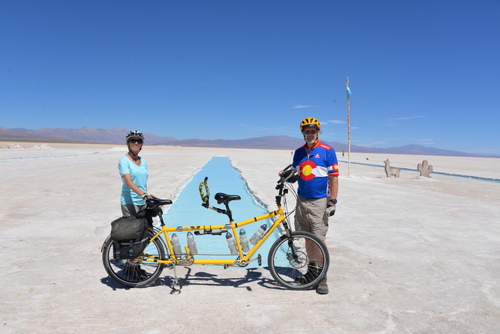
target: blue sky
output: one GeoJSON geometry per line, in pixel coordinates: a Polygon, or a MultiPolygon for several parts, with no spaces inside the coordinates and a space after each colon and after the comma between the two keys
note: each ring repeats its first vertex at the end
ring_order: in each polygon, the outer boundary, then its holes
{"type": "Polygon", "coordinates": [[[500,0],[383,1],[363,0],[339,1],[251,0],[184,0],[132,0],[61,0],[0,0],[0,126],[8,128],[110,128],[118,126],[181,139],[239,139],[273,135],[300,137],[298,126],[303,117],[316,117],[323,123],[321,139],[347,143],[347,122],[345,80],[349,77],[351,91],[351,144],[369,147],[394,147],[412,144],[476,153],[500,153],[499,117],[500,109],[500,0]]]}

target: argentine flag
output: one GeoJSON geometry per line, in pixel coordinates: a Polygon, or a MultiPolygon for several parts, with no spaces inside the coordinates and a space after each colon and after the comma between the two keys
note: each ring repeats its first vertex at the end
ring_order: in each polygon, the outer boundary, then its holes
{"type": "Polygon", "coordinates": [[[352,95],[351,91],[349,87],[350,86],[346,86],[346,92],[350,97],[352,95]]]}

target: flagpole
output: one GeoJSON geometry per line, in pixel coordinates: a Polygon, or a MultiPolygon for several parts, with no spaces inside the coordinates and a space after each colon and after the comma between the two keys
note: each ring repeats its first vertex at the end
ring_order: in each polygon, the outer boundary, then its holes
{"type": "Polygon", "coordinates": [[[346,89],[347,109],[347,118],[348,138],[348,176],[350,176],[350,96],[349,79],[350,78],[346,77],[346,89]]]}

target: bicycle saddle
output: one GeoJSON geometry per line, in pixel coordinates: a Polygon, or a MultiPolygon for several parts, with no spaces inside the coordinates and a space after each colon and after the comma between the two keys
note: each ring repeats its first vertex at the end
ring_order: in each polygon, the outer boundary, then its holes
{"type": "Polygon", "coordinates": [[[159,207],[159,206],[168,205],[172,204],[172,201],[168,199],[162,199],[155,198],[151,199],[147,199],[146,201],[147,207],[153,209],[159,207]]]}
{"type": "Polygon", "coordinates": [[[217,201],[218,204],[226,204],[233,200],[239,200],[242,198],[238,195],[230,195],[223,193],[216,193],[214,197],[217,201]]]}

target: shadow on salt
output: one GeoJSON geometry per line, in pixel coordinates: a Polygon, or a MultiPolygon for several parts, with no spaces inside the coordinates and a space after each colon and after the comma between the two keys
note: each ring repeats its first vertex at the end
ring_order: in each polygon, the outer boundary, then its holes
{"type": "MultiPolygon", "coordinates": [[[[242,200],[232,200],[229,205],[235,222],[241,221],[261,215],[267,212],[255,199],[250,193],[240,174],[231,164],[228,157],[214,157],[209,161],[193,176],[163,217],[166,225],[170,227],[183,226],[217,225],[229,223],[228,216],[203,207],[198,186],[207,176],[210,193],[210,206],[224,209],[224,204],[219,205],[214,198],[216,193],[225,193],[231,195],[239,195],[242,200]]],[[[199,255],[194,255],[195,259],[215,258],[207,255],[215,255],[219,258],[235,258],[235,255],[231,255],[226,238],[226,234],[218,235],[194,235],[199,255]]],[[[261,254],[262,260],[262,267],[267,267],[267,257],[270,247],[279,236],[276,230],[258,250],[257,254],[261,254]]],[[[271,223],[268,219],[244,226],[248,239],[252,236],[263,223],[270,227],[271,223]]],[[[182,248],[187,245],[187,232],[176,232],[182,248]]],[[[257,261],[251,261],[247,267],[240,267],[246,269],[259,267],[257,261]]]]}

